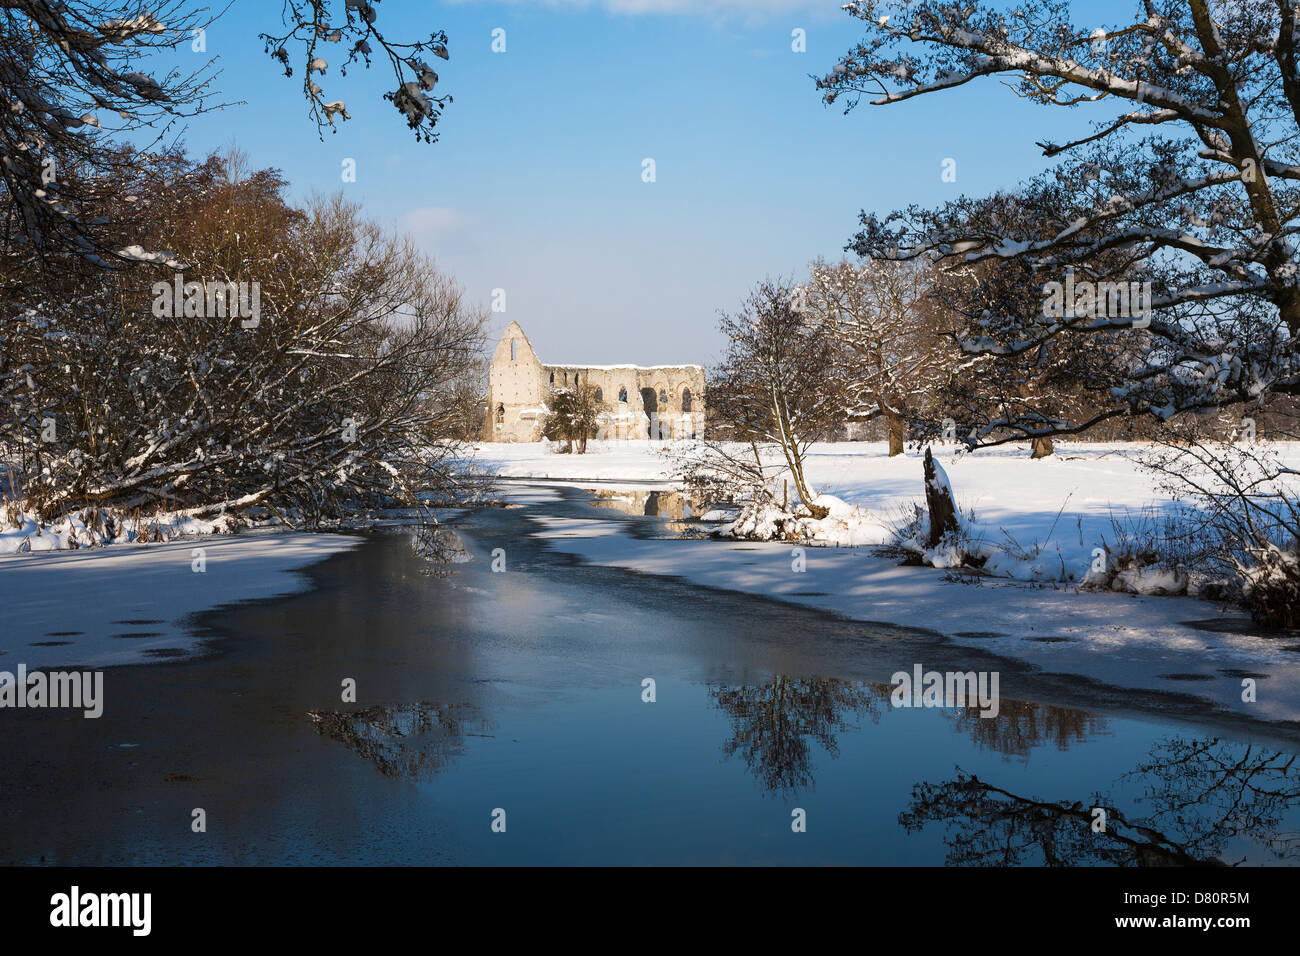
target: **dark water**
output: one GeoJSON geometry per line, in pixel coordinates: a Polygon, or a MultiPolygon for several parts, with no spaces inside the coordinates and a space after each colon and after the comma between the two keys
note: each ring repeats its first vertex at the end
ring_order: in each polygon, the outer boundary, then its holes
{"type": "Polygon", "coordinates": [[[582,564],[529,536],[529,513],[607,518],[647,535],[681,514],[636,517],[583,504],[584,493],[566,489],[560,498],[464,515],[440,552],[473,560],[442,564],[417,558],[407,534],[382,534],[313,568],[311,593],[210,613],[198,623],[211,643],[205,658],[113,669],[105,676],[106,714],[96,721],[56,711],[10,711],[0,752],[7,778],[0,792],[0,862],[313,864],[544,863],[1173,864],[1199,862],[1292,863],[1300,853],[1300,748],[1294,732],[1220,717],[1185,699],[1131,695],[1059,676],[1035,674],[928,634],[843,620],[800,607],[582,564]],[[1000,671],[1002,701],[997,719],[966,710],[894,709],[889,700],[888,676],[917,662],[928,668],[1000,671]],[[340,701],[343,680],[356,681],[356,703],[340,701]],[[206,833],[191,831],[193,809],[206,811],[206,833]],[[1094,806],[1106,808],[1106,831],[1093,832],[1094,806]],[[656,702],[641,700],[646,677],[655,680],[656,702]],[[806,813],[806,833],[791,832],[796,809],[806,813]],[[506,832],[491,830],[496,809],[505,810],[506,832]],[[490,570],[499,547],[507,570],[490,570]]]}

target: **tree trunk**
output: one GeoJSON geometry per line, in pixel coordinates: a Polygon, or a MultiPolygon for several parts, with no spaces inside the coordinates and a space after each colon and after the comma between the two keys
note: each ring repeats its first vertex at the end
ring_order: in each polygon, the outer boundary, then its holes
{"type": "Polygon", "coordinates": [[[897,415],[887,414],[889,450],[889,456],[893,457],[904,453],[905,424],[903,419],[897,415]]]}
{"type": "Polygon", "coordinates": [[[779,441],[799,497],[814,519],[821,520],[829,515],[829,508],[813,504],[813,498],[804,478],[802,459],[797,439],[791,434],[788,411],[783,392],[780,385],[769,380],[771,387],[772,407],[779,429],[779,441]]]}
{"type": "Polygon", "coordinates": [[[927,547],[934,548],[948,534],[956,535],[959,530],[955,505],[946,475],[933,460],[930,450],[927,446],[924,459],[925,493],[930,520],[930,524],[927,547]]]}
{"type": "Polygon", "coordinates": [[[1037,437],[1032,440],[1032,448],[1031,459],[1038,459],[1050,456],[1054,453],[1054,446],[1051,438],[1046,436],[1041,437],[1037,437]]]}

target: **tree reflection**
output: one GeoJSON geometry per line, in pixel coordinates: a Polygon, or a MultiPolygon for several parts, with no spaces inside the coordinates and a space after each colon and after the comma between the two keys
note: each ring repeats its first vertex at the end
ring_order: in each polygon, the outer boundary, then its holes
{"type": "Polygon", "coordinates": [[[799,678],[781,675],[759,685],[711,689],[712,701],[732,719],[733,737],[723,745],[728,758],[738,754],[767,790],[787,792],[813,788],[811,741],[816,741],[833,757],[838,755],[837,733],[857,728],[851,719],[865,713],[878,722],[881,704],[888,699],[889,686],[849,682],[831,678],[799,678]]]}
{"type": "Polygon", "coordinates": [[[468,733],[483,733],[490,729],[490,723],[468,705],[441,705],[422,702],[395,706],[378,706],[352,711],[308,711],[317,733],[339,741],[359,755],[372,761],[384,776],[427,779],[464,753],[463,738],[468,733]]]}
{"type": "Polygon", "coordinates": [[[453,565],[468,562],[472,559],[463,541],[457,533],[437,525],[421,525],[412,532],[411,542],[414,552],[425,560],[420,568],[424,574],[440,578],[450,576],[453,565]]]}
{"type": "Polygon", "coordinates": [[[1152,820],[1162,826],[1177,827],[1187,834],[1186,845],[1197,853],[1219,855],[1230,840],[1241,837],[1260,842],[1279,860],[1300,855],[1300,832],[1276,832],[1290,809],[1300,804],[1300,758],[1295,754],[1212,738],[1186,739],[1175,737],[1161,742],[1151,750],[1151,759],[1128,774],[1126,778],[1146,777],[1150,780],[1139,802],[1152,806],[1152,820]]]}
{"type": "MultiPolygon", "coordinates": [[[[782,675],[760,684],[710,690],[714,703],[732,719],[733,736],[723,747],[727,756],[739,755],[767,790],[782,791],[812,790],[814,783],[811,743],[815,741],[833,757],[839,754],[837,734],[857,728],[852,718],[865,714],[875,723],[888,705],[892,685],[814,677],[798,678],[782,675]]],[[[1035,747],[1051,742],[1065,750],[1073,743],[1106,730],[1105,718],[1074,709],[1003,699],[997,719],[981,718],[979,708],[959,708],[953,718],[957,727],[981,746],[1009,755],[1025,756],[1035,747]]]]}
{"type": "Polygon", "coordinates": [[[1084,711],[1051,705],[1002,699],[1000,703],[998,717],[993,719],[981,717],[979,708],[964,708],[956,710],[955,723],[982,747],[1010,756],[1025,756],[1036,747],[1052,742],[1060,751],[1068,750],[1071,745],[1094,735],[1107,732],[1106,718],[1084,711]]]}
{"type": "Polygon", "coordinates": [[[1149,815],[1130,817],[1096,794],[1087,802],[1050,801],[1018,795],[961,772],[951,781],[915,785],[909,806],[898,820],[911,833],[938,821],[947,827],[948,864],[969,866],[1042,865],[1190,866],[1226,864],[1222,857],[1231,840],[1247,840],[1263,847],[1279,860],[1294,857],[1300,847],[1296,832],[1277,832],[1285,816],[1300,803],[1300,771],[1294,754],[1208,738],[1189,740],[1170,738],[1152,748],[1146,761],[1120,779],[1146,781],[1143,796],[1136,801],[1155,808],[1149,815]],[[1104,831],[1093,832],[1094,806],[1106,810],[1104,831]]]}
{"type": "Polygon", "coordinates": [[[948,826],[946,863],[959,866],[1064,865],[1191,865],[1216,863],[1197,859],[1163,834],[1129,821],[1119,811],[1106,807],[1106,831],[1092,833],[1093,807],[1105,805],[1098,797],[1086,803],[1049,802],[1020,796],[959,772],[955,780],[938,784],[922,783],[914,787],[910,807],[901,814],[898,821],[911,833],[932,822],[943,822],[948,826]]]}

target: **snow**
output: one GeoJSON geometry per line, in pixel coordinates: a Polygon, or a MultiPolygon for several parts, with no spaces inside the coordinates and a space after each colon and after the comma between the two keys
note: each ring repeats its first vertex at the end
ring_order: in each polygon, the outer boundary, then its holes
{"type": "MultiPolygon", "coordinates": [[[[828,528],[821,541],[676,540],[584,531],[579,525],[538,520],[536,533],[556,549],[598,564],[680,578],[701,586],[754,593],[824,609],[856,619],[931,630],[960,645],[975,647],[1054,673],[1071,674],[1125,688],[1197,695],[1221,707],[1266,720],[1300,720],[1300,658],[1294,637],[1268,635],[1253,627],[1244,611],[1193,598],[1151,595],[1181,586],[1176,574],[1148,568],[1132,573],[1120,584],[1140,593],[1080,590],[1097,541],[1115,542],[1112,517],[1173,507],[1135,460],[1151,446],[1135,444],[1094,445],[1057,442],[1057,454],[1035,462],[1024,448],[1003,447],[964,455],[942,447],[938,453],[962,513],[976,512],[975,541],[994,550],[983,575],[901,565],[898,556],[873,547],[808,547],[797,562],[794,547],[842,544],[828,528]],[[1244,675],[1258,678],[1258,702],[1241,701],[1244,675]]],[[[843,443],[814,446],[805,467],[808,479],[832,513],[824,522],[839,523],[864,544],[923,497],[922,462],[915,453],[888,459],[884,444],[843,443]]],[[[548,454],[541,445],[481,445],[476,459],[508,476],[557,479],[587,487],[598,478],[663,487],[671,468],[658,443],[613,441],[582,456],[548,454]]],[[[1300,466],[1300,445],[1278,446],[1284,460],[1300,466]]],[[[756,522],[773,517],[769,511],[754,515],[756,522]]],[[[736,517],[719,511],[708,518],[736,517]]]]}
{"type": "Polygon", "coordinates": [[[78,513],[71,514],[51,525],[38,522],[31,514],[12,504],[0,504],[0,555],[65,550],[105,546],[117,543],[135,543],[142,531],[156,540],[168,540],[179,537],[216,534],[230,530],[222,518],[207,520],[173,514],[165,514],[133,521],[120,515],[114,517],[118,536],[111,540],[102,532],[88,528],[78,513]]]}
{"type": "MultiPolygon", "coordinates": [[[[138,244],[131,244],[119,250],[117,254],[126,259],[144,262],[157,262],[169,267],[180,268],[184,265],[169,252],[162,251],[152,252],[146,250],[138,244]]],[[[129,202],[136,197],[128,197],[129,202]]]]}
{"type": "Polygon", "coordinates": [[[817,519],[784,511],[776,503],[756,502],[745,506],[730,523],[718,529],[720,535],[742,539],[764,541],[782,539],[803,543],[840,547],[852,547],[887,544],[893,540],[892,530],[880,518],[865,508],[851,505],[832,495],[823,494],[814,499],[814,504],[828,508],[830,512],[825,518],[817,519]]]}
{"type": "MultiPolygon", "coordinates": [[[[1055,456],[1030,461],[1026,447],[1004,446],[968,454],[944,445],[932,446],[934,460],[948,480],[963,518],[973,509],[976,517],[975,533],[988,542],[1007,545],[1011,540],[1028,549],[1035,542],[1054,555],[1059,554],[1081,581],[1093,561],[1092,550],[1103,539],[1113,543],[1112,515],[1169,507],[1172,503],[1153,488],[1151,475],[1139,467],[1135,456],[1151,450],[1151,445],[1132,443],[1096,444],[1057,442],[1055,456]]],[[[812,445],[804,468],[813,491],[835,497],[887,521],[903,520],[913,502],[924,502],[922,460],[915,451],[889,459],[884,443],[848,442],[812,445]]],[[[475,446],[475,463],[495,469],[503,477],[563,480],[574,482],[609,480],[662,488],[672,484],[673,462],[664,452],[681,443],[638,441],[592,442],[585,455],[553,454],[545,443],[483,443],[475,446]]],[[[1287,447],[1285,459],[1300,467],[1300,444],[1287,447]]]]}
{"type": "Polygon", "coordinates": [[[521,443],[483,443],[475,446],[473,454],[477,464],[493,468],[503,477],[579,480],[597,480],[632,481],[652,486],[665,487],[670,482],[671,462],[659,452],[667,447],[667,443],[620,441],[589,441],[586,454],[555,454],[549,442],[521,443]]]}
{"type": "MultiPolygon", "coordinates": [[[[1174,501],[1154,488],[1152,474],[1140,467],[1137,457],[1154,450],[1148,443],[1077,443],[1057,441],[1055,455],[1032,461],[1025,446],[1002,446],[968,454],[950,445],[932,445],[937,480],[951,488],[963,526],[962,549],[985,558],[984,573],[1028,582],[1081,584],[1087,580],[1098,546],[1117,547],[1115,524],[1143,514],[1155,518],[1175,508],[1174,501]]],[[[814,491],[838,502],[823,528],[810,526],[809,543],[857,546],[884,543],[887,529],[901,528],[911,519],[913,504],[925,505],[922,457],[914,451],[890,459],[884,443],[848,442],[812,445],[804,470],[814,491]],[[842,509],[863,509],[846,520],[842,509]]],[[[606,481],[660,488],[674,486],[671,450],[689,442],[592,441],[585,455],[553,454],[546,443],[480,444],[474,450],[476,464],[495,469],[502,477],[558,480],[589,488],[606,481]]],[[[1183,590],[1188,581],[1149,568],[1118,575],[1118,583],[1135,593],[1183,590]]],[[[747,516],[759,540],[781,515],[779,509],[747,516]]],[[[932,566],[959,566],[963,555],[950,548],[925,553],[932,566]]],[[[1285,462],[1300,469],[1300,442],[1276,445],[1285,462]]],[[[710,519],[734,521],[743,515],[718,513],[710,519]]]]}
{"type": "Polygon", "coordinates": [[[300,569],[360,543],[357,536],[260,530],[151,545],[126,545],[82,550],[0,555],[0,653],[8,670],[22,662],[30,668],[77,665],[93,667],[137,663],[162,656],[148,653],[169,647],[193,654],[200,639],[184,625],[189,616],[214,607],[302,591],[307,581],[300,569]],[[195,549],[202,548],[205,571],[194,571],[195,549]]]}

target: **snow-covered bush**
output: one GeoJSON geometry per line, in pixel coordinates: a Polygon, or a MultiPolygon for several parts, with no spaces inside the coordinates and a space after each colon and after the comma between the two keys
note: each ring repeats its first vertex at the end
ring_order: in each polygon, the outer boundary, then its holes
{"type": "Polygon", "coordinates": [[[1300,625],[1300,557],[1295,548],[1285,549],[1271,544],[1259,549],[1251,566],[1240,568],[1243,602],[1256,620],[1278,628],[1293,629],[1300,625]]]}
{"type": "Polygon", "coordinates": [[[245,514],[229,514],[206,520],[164,513],[142,514],[127,514],[108,508],[92,506],[68,513],[51,522],[41,522],[34,512],[13,501],[0,503],[0,554],[83,549],[126,543],[150,544],[206,534],[227,534],[253,523],[245,514]]]}
{"type": "Polygon", "coordinates": [[[757,498],[743,505],[735,518],[715,531],[716,536],[754,540],[784,540],[819,545],[847,547],[885,544],[891,540],[890,530],[876,515],[863,508],[849,504],[834,496],[823,494],[814,499],[814,505],[826,515],[816,518],[812,511],[799,503],[787,510],[768,496],[757,498]]]}
{"type": "Polygon", "coordinates": [[[1228,582],[1212,580],[1207,572],[1208,540],[1200,534],[1203,519],[1195,509],[1181,505],[1171,508],[1145,508],[1135,513],[1111,514],[1112,532],[1099,543],[1098,550],[1082,582],[1084,588],[1120,591],[1134,594],[1212,596],[1220,595],[1228,582]]]}
{"type": "Polygon", "coordinates": [[[155,167],[142,157],[138,180],[116,186],[138,202],[104,200],[103,215],[132,217],[124,229],[143,230],[149,247],[171,249],[174,261],[141,261],[112,275],[83,265],[55,276],[34,270],[12,274],[0,310],[0,457],[17,471],[17,496],[45,524],[90,505],[202,518],[263,506],[286,520],[317,524],[367,507],[418,506],[426,492],[472,493],[474,482],[460,470],[456,439],[459,382],[481,348],[484,313],[462,304],[460,289],[407,240],[389,235],[340,199],[312,201],[302,209],[286,203],[284,182],[274,171],[248,172],[232,157],[193,164],[175,156],[155,167]],[[258,287],[261,312],[251,320],[214,307],[201,290],[228,282],[258,287]],[[184,291],[184,310],[159,306],[159,289],[184,291]]]}
{"type": "Polygon", "coordinates": [[[1185,445],[1170,445],[1163,453],[1149,457],[1144,464],[1161,476],[1165,490],[1182,498],[1186,505],[1179,513],[1177,534],[1168,534],[1138,556],[1148,565],[1185,568],[1188,580],[1184,590],[1235,601],[1248,608],[1257,623],[1286,629],[1300,623],[1300,478],[1268,445],[1192,442],[1185,445]]]}

